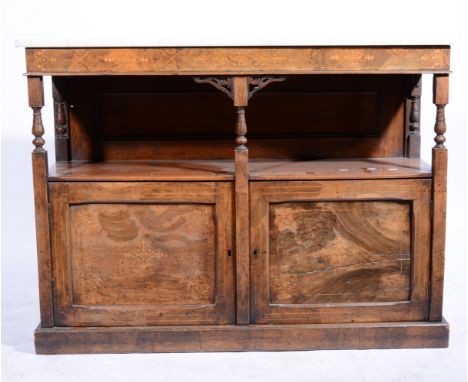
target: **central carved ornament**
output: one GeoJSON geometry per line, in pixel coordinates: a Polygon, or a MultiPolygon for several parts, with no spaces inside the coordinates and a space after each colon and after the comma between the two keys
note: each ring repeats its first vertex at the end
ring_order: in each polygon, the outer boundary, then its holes
{"type": "MultiPolygon", "coordinates": [[[[234,98],[233,91],[233,77],[194,77],[194,81],[199,84],[209,84],[213,86],[227,95],[232,99],[234,98]]],[[[261,77],[247,77],[247,82],[249,86],[249,99],[258,91],[265,87],[271,83],[276,82],[281,82],[285,80],[285,77],[278,77],[265,76],[261,77]]]]}

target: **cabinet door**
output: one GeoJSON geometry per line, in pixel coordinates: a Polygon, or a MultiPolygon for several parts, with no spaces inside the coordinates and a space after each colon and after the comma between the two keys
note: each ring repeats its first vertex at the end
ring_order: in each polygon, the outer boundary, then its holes
{"type": "Polygon", "coordinates": [[[428,294],[430,219],[430,179],[415,180],[378,180],[295,182],[251,182],[251,252],[251,301],[252,323],[337,323],[423,320],[427,318],[428,294]]]}
{"type": "Polygon", "coordinates": [[[119,183],[56,182],[50,184],[52,248],[54,280],[54,314],[56,326],[102,326],[228,324],[234,321],[233,259],[231,255],[232,188],[230,182],[204,183],[165,182],[119,183]]]}

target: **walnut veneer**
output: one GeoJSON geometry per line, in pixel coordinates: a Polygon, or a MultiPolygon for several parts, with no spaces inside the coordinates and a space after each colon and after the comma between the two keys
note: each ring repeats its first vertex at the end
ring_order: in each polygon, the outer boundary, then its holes
{"type": "Polygon", "coordinates": [[[36,351],[44,354],[67,353],[277,350],[426,347],[443,347],[448,345],[448,325],[442,316],[447,158],[444,108],[448,102],[449,46],[425,46],[319,47],[157,48],[26,48],[29,105],[33,110],[33,170],[35,198],[41,322],[35,333],[36,351]],[[432,166],[420,160],[420,124],[421,78],[424,73],[433,74],[436,117],[432,166]],[[56,158],[49,169],[41,113],[44,104],[43,76],[52,76],[56,158]]]}

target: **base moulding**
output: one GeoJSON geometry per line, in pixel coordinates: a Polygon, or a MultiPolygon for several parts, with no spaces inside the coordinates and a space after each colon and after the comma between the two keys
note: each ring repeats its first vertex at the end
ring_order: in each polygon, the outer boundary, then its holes
{"type": "Polygon", "coordinates": [[[330,324],[268,325],[183,326],[121,327],[69,327],[37,328],[35,332],[35,345],[37,354],[123,353],[176,352],[260,351],[281,351],[335,349],[423,348],[439,348],[448,347],[449,326],[445,319],[440,322],[409,322],[330,324]]]}

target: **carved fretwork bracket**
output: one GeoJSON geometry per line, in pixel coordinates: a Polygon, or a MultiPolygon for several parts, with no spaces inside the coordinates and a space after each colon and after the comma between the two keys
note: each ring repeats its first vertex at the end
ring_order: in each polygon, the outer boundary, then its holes
{"type": "Polygon", "coordinates": [[[232,77],[221,78],[215,77],[193,77],[194,81],[199,84],[209,84],[213,86],[227,95],[232,99],[233,99],[233,81],[232,77]]]}
{"type": "Polygon", "coordinates": [[[246,133],[247,135],[246,113],[245,108],[247,105],[249,99],[258,91],[262,89],[271,83],[284,81],[286,77],[275,77],[267,76],[259,77],[237,76],[235,77],[193,77],[194,81],[199,84],[210,84],[230,97],[234,102],[234,106],[236,107],[237,117],[235,130],[236,134],[236,152],[247,152],[247,142],[246,133]]]}
{"type": "Polygon", "coordinates": [[[267,77],[248,77],[249,91],[249,98],[250,98],[258,91],[262,89],[268,85],[274,82],[281,82],[285,80],[287,78],[283,77],[271,77],[265,76],[267,77]]]}
{"type": "MultiPolygon", "coordinates": [[[[227,95],[232,99],[234,98],[233,89],[233,77],[194,77],[194,81],[199,84],[209,84],[213,86],[227,95]]],[[[281,82],[285,80],[285,77],[278,77],[265,76],[261,77],[247,77],[247,82],[249,87],[248,96],[250,98],[257,92],[265,87],[270,84],[276,82],[281,82]]]]}

